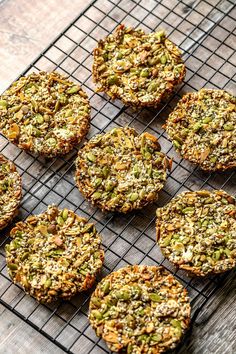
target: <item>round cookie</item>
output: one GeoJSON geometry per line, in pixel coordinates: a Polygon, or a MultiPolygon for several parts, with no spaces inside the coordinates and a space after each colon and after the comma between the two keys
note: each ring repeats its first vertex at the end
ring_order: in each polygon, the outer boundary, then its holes
{"type": "Polygon", "coordinates": [[[236,225],[236,202],[234,198],[222,190],[209,191],[204,190],[193,192],[183,192],[173,199],[165,207],[157,209],[157,219],[156,223],[157,235],[157,241],[163,253],[167,259],[178,267],[198,276],[205,276],[212,273],[220,273],[232,269],[236,264],[236,239],[235,235],[236,225]]]}
{"type": "Polygon", "coordinates": [[[50,157],[65,154],[78,144],[87,133],[90,123],[90,108],[87,94],[82,90],[80,86],[68,80],[57,72],[48,73],[44,72],[38,72],[21,78],[12,84],[10,88],[0,97],[0,131],[4,135],[13,143],[22,149],[50,157]]]}
{"type": "Polygon", "coordinates": [[[201,89],[200,91],[186,94],[179,102],[177,106],[168,118],[165,127],[167,132],[176,150],[184,158],[200,166],[203,170],[210,171],[225,170],[236,166],[236,98],[226,92],[221,90],[201,89]]]}
{"type": "Polygon", "coordinates": [[[124,104],[138,107],[145,106],[157,106],[161,100],[167,97],[173,90],[175,86],[182,82],[186,72],[184,63],[181,58],[180,50],[168,39],[163,31],[146,34],[142,29],[137,30],[123,25],[119,25],[113,34],[108,35],[105,39],[99,41],[97,47],[94,51],[93,76],[94,81],[98,86],[97,91],[104,91],[113,99],[118,98],[122,100],[124,104]]]}
{"type": "Polygon", "coordinates": [[[79,152],[76,162],[76,181],[79,189],[84,196],[95,205],[103,210],[112,211],[117,211],[125,213],[135,209],[139,209],[156,200],[158,196],[158,192],[162,189],[166,179],[166,169],[170,167],[171,163],[167,158],[164,153],[160,152],[160,146],[156,137],[146,132],[139,135],[133,128],[127,127],[122,128],[115,128],[106,133],[94,136],[79,152]]]}
{"type": "Polygon", "coordinates": [[[97,336],[102,337],[111,351],[118,352],[125,352],[131,354],[143,353],[144,354],[151,354],[162,353],[168,350],[176,347],[190,323],[190,304],[186,289],[167,271],[162,267],[139,265],[134,265],[119,269],[106,277],[100,282],[91,297],[89,319],[92,326],[95,329],[97,336]]]}
{"type": "Polygon", "coordinates": [[[17,213],[18,208],[21,200],[22,194],[22,189],[21,178],[15,167],[14,163],[9,160],[0,153],[0,230],[6,227],[12,220],[17,213]]]}
{"type": "Polygon", "coordinates": [[[13,281],[20,284],[27,293],[34,297],[40,302],[44,302],[48,303],[57,300],[58,298],[69,299],[79,292],[89,289],[93,284],[97,274],[102,266],[104,258],[104,253],[101,247],[101,239],[94,226],[85,219],[79,216],[72,211],[65,209],[61,210],[54,206],[48,206],[48,208],[43,214],[30,216],[23,222],[19,222],[11,231],[12,242],[6,245],[6,256],[8,272],[13,281]]]}

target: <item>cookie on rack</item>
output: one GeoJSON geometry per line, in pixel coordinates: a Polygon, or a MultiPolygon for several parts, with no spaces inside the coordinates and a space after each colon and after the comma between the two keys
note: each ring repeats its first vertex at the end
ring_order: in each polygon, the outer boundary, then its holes
{"type": "Polygon", "coordinates": [[[60,74],[55,72],[50,73],[42,72],[38,72],[22,77],[11,85],[0,98],[0,131],[4,135],[13,143],[22,149],[50,157],[64,154],[68,152],[76,145],[80,142],[87,133],[90,123],[90,108],[87,94],[83,91],[79,85],[72,82],[60,74]]]}
{"type": "Polygon", "coordinates": [[[236,240],[235,236],[236,224],[236,200],[223,190],[215,190],[213,191],[201,190],[194,192],[184,192],[175,197],[166,206],[157,209],[157,218],[156,223],[157,237],[157,241],[164,255],[171,262],[181,269],[183,269],[196,276],[205,276],[212,273],[221,273],[236,267],[236,240]]]}
{"type": "Polygon", "coordinates": [[[131,354],[141,353],[148,354],[162,353],[168,350],[176,347],[189,325],[190,321],[190,304],[186,289],[166,270],[162,267],[141,265],[135,265],[122,268],[110,274],[100,282],[91,297],[89,319],[92,326],[95,329],[97,336],[102,337],[111,351],[118,352],[123,352],[131,354]]]}
{"type": "Polygon", "coordinates": [[[177,106],[168,118],[165,127],[168,134],[177,152],[184,158],[200,166],[203,170],[210,171],[225,170],[236,166],[236,98],[230,94],[223,90],[201,89],[200,91],[186,94],[179,102],[177,106]]]}
{"type": "Polygon", "coordinates": [[[170,168],[171,162],[167,158],[165,154],[160,151],[160,146],[156,137],[146,132],[139,135],[133,128],[127,127],[122,128],[115,128],[106,133],[96,135],[79,151],[76,163],[76,181],[79,189],[86,198],[104,211],[116,211],[125,213],[135,209],[139,209],[156,200],[158,196],[158,192],[162,189],[166,180],[167,174],[166,169],[170,168]]]}
{"type": "Polygon", "coordinates": [[[104,260],[104,252],[101,247],[101,237],[97,232],[93,224],[69,210],[65,209],[61,210],[54,206],[48,206],[48,208],[43,214],[30,216],[23,222],[18,222],[11,232],[12,241],[6,245],[6,256],[8,272],[13,281],[20,284],[27,293],[34,297],[40,302],[50,303],[60,298],[67,300],[79,292],[89,289],[93,284],[97,274],[101,268],[104,260]]]}
{"type": "Polygon", "coordinates": [[[181,52],[166,36],[164,31],[155,32],[147,34],[141,29],[135,29],[130,27],[126,27],[122,24],[117,27],[114,33],[109,35],[104,39],[99,41],[97,46],[94,50],[93,77],[94,81],[98,86],[98,91],[104,91],[113,99],[118,98],[122,100],[124,104],[138,107],[145,106],[156,106],[173,91],[176,85],[182,82],[186,71],[185,66],[181,58],[181,52]]]}
{"type": "Polygon", "coordinates": [[[12,220],[17,213],[18,209],[22,196],[22,187],[21,178],[13,162],[9,160],[0,153],[0,230],[6,227],[12,220]]]}

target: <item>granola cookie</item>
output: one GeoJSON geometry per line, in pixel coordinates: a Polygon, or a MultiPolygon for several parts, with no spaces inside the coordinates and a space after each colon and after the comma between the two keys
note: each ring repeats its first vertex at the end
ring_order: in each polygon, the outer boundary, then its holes
{"type": "Polygon", "coordinates": [[[91,297],[89,319],[92,326],[95,330],[97,335],[105,340],[110,350],[116,352],[125,352],[129,354],[153,354],[162,353],[169,349],[174,349],[189,326],[190,320],[190,304],[186,289],[167,271],[162,267],[139,265],[134,265],[119,269],[106,277],[100,282],[91,297]]]}
{"type": "Polygon", "coordinates": [[[139,209],[156,200],[158,196],[158,192],[162,189],[166,179],[166,169],[170,166],[170,162],[167,158],[164,153],[160,152],[160,146],[156,137],[146,132],[140,135],[132,128],[128,127],[122,128],[115,128],[106,133],[97,135],[90,140],[79,152],[76,162],[76,181],[79,189],[83,195],[95,205],[103,210],[112,211],[117,211],[125,213],[135,209],[139,209]]]}
{"type": "Polygon", "coordinates": [[[122,100],[124,104],[136,106],[157,106],[161,100],[171,93],[176,85],[182,82],[186,72],[184,63],[181,58],[180,50],[168,39],[163,31],[146,34],[140,29],[136,30],[132,28],[119,25],[113,34],[108,35],[104,40],[100,40],[97,47],[94,51],[93,76],[94,80],[98,85],[98,91],[104,91],[113,99],[118,98],[122,100]]]}
{"type": "Polygon", "coordinates": [[[20,148],[34,153],[38,153],[47,157],[52,157],[64,154],[70,151],[75,145],[79,143],[86,134],[89,128],[90,122],[90,108],[87,96],[80,86],[68,80],[57,72],[48,73],[44,72],[38,72],[21,78],[12,84],[10,88],[0,97],[0,130],[9,140],[20,148]]]}
{"type": "Polygon", "coordinates": [[[69,299],[77,293],[88,289],[93,285],[96,275],[102,267],[104,257],[104,253],[101,247],[101,239],[93,224],[69,210],[65,209],[61,210],[54,206],[48,206],[48,208],[43,214],[30,216],[23,222],[19,222],[11,231],[12,242],[6,245],[6,255],[8,272],[13,281],[22,285],[25,292],[36,298],[40,302],[49,303],[58,299],[58,298],[69,299]]]}
{"type": "Polygon", "coordinates": [[[170,115],[165,126],[167,132],[173,144],[176,151],[180,153],[182,157],[200,166],[203,170],[210,171],[225,170],[236,166],[236,98],[230,94],[222,90],[202,89],[200,91],[186,94],[179,102],[177,106],[170,115]]]}
{"type": "Polygon", "coordinates": [[[0,230],[6,227],[12,220],[17,213],[18,208],[21,200],[22,194],[22,189],[21,178],[15,167],[14,163],[10,161],[0,153],[0,230]]]}
{"type": "Polygon", "coordinates": [[[173,199],[165,207],[157,209],[157,219],[156,223],[157,237],[157,241],[164,255],[173,263],[178,267],[198,276],[204,276],[213,273],[220,273],[232,269],[236,264],[236,202],[234,198],[222,190],[209,191],[204,190],[193,192],[183,192],[173,199]]]}

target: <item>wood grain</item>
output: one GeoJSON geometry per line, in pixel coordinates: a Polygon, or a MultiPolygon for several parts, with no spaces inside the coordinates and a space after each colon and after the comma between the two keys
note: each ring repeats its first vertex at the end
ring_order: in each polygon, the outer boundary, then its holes
{"type": "MultiPolygon", "coordinates": [[[[1,21],[0,26],[0,91],[4,90],[25,68],[71,20],[78,15],[87,3],[81,0],[43,0],[39,1],[25,0],[2,0],[0,4],[1,21]]],[[[233,273],[229,279],[207,304],[194,325],[191,338],[180,347],[177,354],[236,354],[235,329],[235,311],[236,305],[235,278],[233,273]]],[[[4,307],[0,305],[0,354],[29,353],[64,353],[60,349],[43,336],[4,307]]],[[[187,79],[192,75],[191,83],[193,87],[185,87],[186,90],[199,89],[204,82],[201,77],[207,78],[214,74],[213,68],[205,64],[200,71],[202,77],[193,74],[198,69],[200,64],[196,57],[207,60],[209,54],[206,47],[215,50],[216,42],[212,40],[212,44],[207,42],[205,48],[199,47],[195,53],[195,57],[188,58],[187,63],[188,68],[187,79]]],[[[126,258],[129,262],[138,262],[142,259],[144,251],[160,261],[162,256],[155,244],[155,229],[150,227],[147,231],[149,238],[144,234],[135,248],[131,249],[126,258]]],[[[187,169],[178,168],[172,171],[172,175],[175,179],[169,178],[166,186],[170,194],[177,193],[179,186],[179,181],[185,181],[185,187],[201,187],[202,180],[207,177],[198,171],[188,179],[190,167],[188,164],[187,169]]],[[[115,239],[115,243],[106,254],[106,264],[111,268],[116,265],[117,257],[112,253],[112,247],[121,252],[125,252],[128,246],[122,238],[117,239],[110,231],[104,230],[104,243],[107,247],[115,239]]],[[[112,104],[106,102],[106,97],[96,95],[91,98],[91,103],[99,109],[104,105],[103,111],[112,118],[117,112],[112,104]]],[[[137,228],[142,229],[146,219],[136,217],[134,229],[131,224],[123,233],[123,237],[135,242],[137,235],[137,228]]],[[[4,298],[9,304],[14,305],[22,295],[18,288],[12,285],[4,298]]],[[[48,333],[55,337],[58,330],[63,327],[63,321],[53,317],[46,327],[48,333]]],[[[51,312],[40,306],[35,312],[32,321],[40,326],[51,312]]],[[[69,326],[61,338],[61,343],[69,346],[76,338],[78,333],[69,326]]],[[[80,311],[72,322],[75,327],[82,331],[88,326],[87,317],[80,311]]],[[[198,10],[205,6],[207,15],[207,3],[198,1],[180,2],[179,10],[187,14],[195,2],[200,4],[198,10]]],[[[132,123],[139,132],[152,118],[149,112],[139,116],[139,120],[132,123]]],[[[69,304],[63,304],[60,309],[60,315],[67,321],[73,314],[76,309],[69,304]]],[[[76,353],[85,352],[91,344],[84,337],[72,348],[76,353]]],[[[19,309],[28,316],[36,306],[33,299],[25,297],[24,307],[19,309]]],[[[222,57],[214,57],[207,63],[216,66],[223,62],[222,56],[230,55],[230,49],[219,52],[222,57]]],[[[36,193],[36,187],[31,189],[31,183],[35,182],[33,178],[25,173],[24,178],[25,190],[31,190],[32,194],[36,193]]],[[[22,169],[27,169],[31,157],[23,152],[18,163],[22,169]]],[[[34,165],[33,176],[40,176],[45,167],[41,161],[36,161],[34,165]]],[[[100,128],[108,122],[103,114],[99,114],[93,118],[93,124],[98,124],[100,128]]],[[[119,232],[126,221],[120,216],[113,219],[114,229],[119,232]]],[[[133,121],[132,115],[121,114],[116,121],[123,125],[133,121]]],[[[217,175],[217,179],[213,176],[210,181],[216,188],[224,183],[225,175],[217,175]]],[[[230,76],[234,68],[230,63],[234,64],[231,57],[224,67],[226,78],[230,76]]],[[[57,184],[56,177],[50,180],[48,187],[54,185],[62,191],[68,187],[64,182],[57,184]]],[[[150,128],[161,130],[165,117],[165,113],[162,119],[151,123],[150,128]]],[[[14,147],[9,144],[6,152],[13,158],[20,152],[14,147]]],[[[36,202],[31,194],[24,205],[32,210],[36,202]]],[[[159,6],[155,13],[162,17],[166,16],[168,10],[163,6],[159,6]]],[[[215,76],[210,85],[223,85],[222,76],[215,76]]],[[[78,201],[81,197],[75,188],[70,195],[71,201],[78,201]]],[[[178,44],[183,40],[179,32],[172,33],[172,39],[178,44]]],[[[235,193],[235,182],[231,181],[226,187],[228,192],[235,193]]],[[[80,306],[83,299],[83,295],[72,300],[76,308],[80,306]]],[[[67,70],[72,71],[75,64],[71,59],[65,63],[67,70]]],[[[190,31],[190,24],[187,20],[180,28],[187,33],[190,31]]],[[[145,210],[146,214],[155,215],[156,204],[145,210]]],[[[172,14],[168,20],[178,26],[178,16],[172,14]]],[[[93,330],[89,326],[86,331],[90,338],[96,340],[93,330]]],[[[170,147],[162,136],[160,141],[166,152],[170,147]]],[[[183,49],[188,50],[192,44],[191,40],[183,43],[183,49]]],[[[168,196],[162,191],[160,199],[162,203],[166,202],[168,196]]],[[[200,16],[196,14],[188,20],[198,23],[200,16]]],[[[223,13],[215,11],[212,19],[217,20],[223,13]]],[[[149,17],[149,25],[156,25],[156,18],[149,17]]],[[[121,12],[116,9],[113,15],[118,21],[121,12]]],[[[106,23],[108,29],[114,25],[110,17],[106,23]]],[[[142,1],[151,9],[153,0],[142,1]]],[[[178,1],[166,0],[162,3],[173,5],[178,1]]],[[[212,22],[205,21],[204,28],[205,32],[212,22]]],[[[79,69],[79,79],[83,80],[83,68],[79,69]]],[[[58,170],[59,159],[52,168],[54,172],[58,170]]],[[[4,278],[0,277],[1,287],[4,291],[4,278]]],[[[101,351],[97,346],[92,353],[97,354],[101,351]]],[[[141,19],[145,14],[141,12],[135,15],[141,19]]],[[[173,159],[178,161],[178,156],[172,151],[173,159]]],[[[223,28],[216,36],[221,37],[224,33],[223,28]]],[[[197,31],[198,39],[201,40],[202,32],[197,31]]],[[[88,53],[79,51],[80,58],[88,53]]],[[[92,212],[91,206],[86,205],[87,211],[92,212]]],[[[84,76],[89,75],[89,71],[84,69],[84,76]]],[[[230,22],[221,25],[229,28],[230,22]]],[[[233,83],[227,88],[235,89],[233,83]]],[[[95,133],[95,129],[91,128],[91,135],[95,133]]],[[[92,17],[97,21],[97,13],[92,17]]],[[[55,52],[55,62],[59,59],[55,52]]],[[[19,217],[24,217],[22,209],[19,217]]],[[[234,46],[233,40],[229,45],[234,46]]],[[[169,29],[165,23],[165,30],[169,29]]],[[[68,178],[74,179],[72,174],[68,178]]],[[[128,6],[129,1],[123,6],[128,6]]],[[[100,34],[94,33],[99,38],[100,34]]],[[[4,140],[1,145],[5,146],[4,140]]]]}
{"type": "Polygon", "coordinates": [[[43,0],[39,1],[25,0],[6,0],[0,4],[0,11],[1,15],[0,28],[0,55],[1,59],[0,68],[0,92],[7,88],[10,84],[56,36],[81,12],[86,5],[86,1],[80,0],[59,0],[43,0]]]}

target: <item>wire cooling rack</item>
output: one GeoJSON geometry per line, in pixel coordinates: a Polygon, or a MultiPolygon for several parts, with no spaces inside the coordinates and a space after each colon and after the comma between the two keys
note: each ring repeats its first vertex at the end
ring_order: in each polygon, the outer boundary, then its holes
{"type": "MultiPolygon", "coordinates": [[[[0,141],[0,149],[3,154],[13,160],[22,176],[24,195],[18,219],[22,219],[33,213],[38,213],[46,209],[48,204],[53,203],[69,208],[93,221],[103,237],[103,243],[105,250],[105,263],[100,278],[112,271],[127,264],[162,264],[182,282],[189,292],[193,309],[193,321],[204,305],[228,275],[203,279],[193,279],[184,272],[176,269],[163,257],[155,242],[155,209],[165,204],[174,196],[184,190],[211,189],[222,188],[234,196],[236,183],[236,172],[231,172],[208,174],[177,156],[162,127],[165,119],[184,93],[206,87],[225,89],[234,93],[236,92],[234,69],[236,63],[235,44],[235,9],[233,0],[218,1],[214,0],[164,0],[160,1],[148,0],[137,1],[125,0],[98,0],[91,3],[22,74],[27,74],[33,71],[43,70],[48,71],[55,70],[69,76],[76,82],[80,82],[90,98],[92,109],[91,127],[87,139],[100,132],[109,130],[116,126],[132,125],[138,132],[148,131],[158,137],[163,150],[169,157],[173,157],[173,168],[164,189],[160,194],[159,200],[155,204],[135,213],[125,216],[113,214],[104,214],[83,199],[74,182],[74,162],[77,152],[73,151],[65,157],[49,160],[21,151],[1,136],[0,141]],[[166,30],[169,36],[182,50],[187,69],[185,81],[171,98],[157,109],[143,109],[135,111],[122,105],[118,100],[113,102],[104,94],[95,94],[91,76],[92,52],[98,40],[114,30],[119,23],[142,28],[148,32],[161,28],[166,30]]],[[[109,352],[104,342],[97,338],[87,319],[89,299],[91,292],[86,292],[76,296],[69,302],[61,302],[48,306],[40,304],[23,292],[19,286],[12,284],[6,270],[4,246],[9,240],[9,228],[2,232],[0,255],[0,303],[6,307],[68,353],[93,354],[109,352]]]]}

